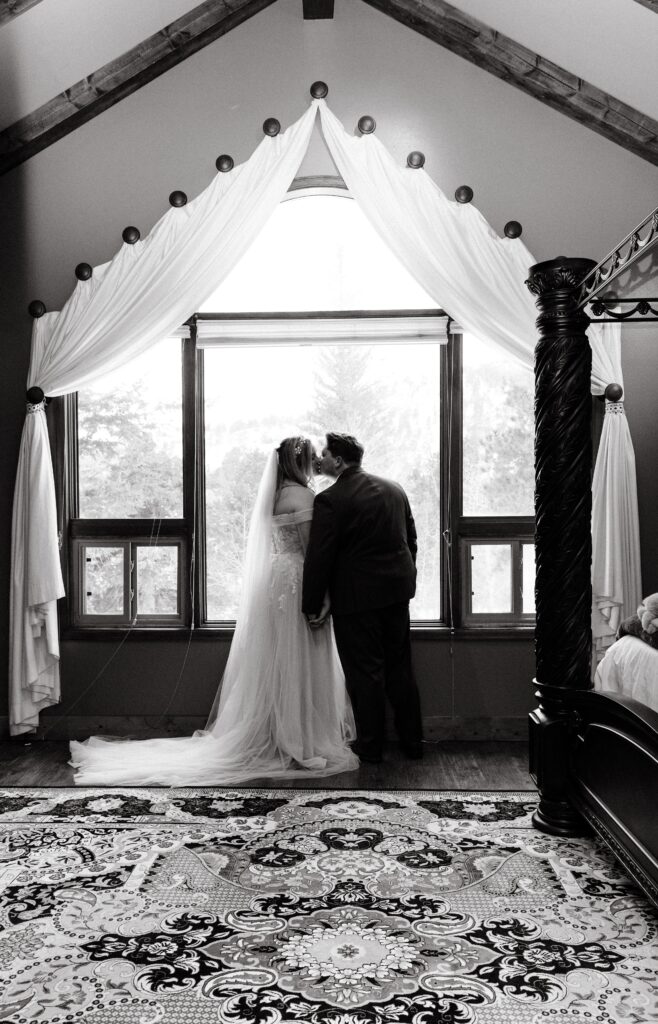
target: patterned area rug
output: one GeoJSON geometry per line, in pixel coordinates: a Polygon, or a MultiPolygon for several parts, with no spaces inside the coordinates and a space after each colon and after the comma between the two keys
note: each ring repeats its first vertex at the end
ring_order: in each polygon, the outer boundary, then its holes
{"type": "Polygon", "coordinates": [[[334,792],[326,790],[154,790],[17,789],[0,791],[0,1022],[61,1024],[84,1019],[85,1024],[203,1024],[209,1022],[336,1024],[526,1024],[542,1022],[657,1022],[658,917],[601,846],[592,840],[557,840],[534,831],[529,820],[535,802],[525,793],[405,792],[334,792]]]}

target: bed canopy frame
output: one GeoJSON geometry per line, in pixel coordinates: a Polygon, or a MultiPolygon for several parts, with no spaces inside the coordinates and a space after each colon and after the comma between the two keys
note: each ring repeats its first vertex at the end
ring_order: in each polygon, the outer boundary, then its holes
{"type": "MultiPolygon", "coordinates": [[[[658,828],[653,804],[658,790],[658,714],[635,701],[593,690],[590,671],[592,643],[591,530],[591,480],[592,458],[590,377],[592,358],[586,331],[591,322],[658,321],[657,299],[623,298],[608,290],[609,285],[658,242],[658,212],[657,208],[598,264],[586,259],[561,257],[531,266],[527,286],[537,299],[539,340],[535,352],[536,678],[538,706],[530,715],[530,768],[541,798],[533,819],[537,828],[555,835],[573,836],[592,826],[652,900],[658,904],[658,828]]],[[[610,384],[605,397],[614,402],[622,399],[621,385],[610,384]]]]}

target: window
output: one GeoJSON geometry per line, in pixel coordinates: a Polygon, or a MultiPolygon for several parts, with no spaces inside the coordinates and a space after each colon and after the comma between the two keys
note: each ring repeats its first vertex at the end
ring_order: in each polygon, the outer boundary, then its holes
{"type": "Polygon", "coordinates": [[[533,621],[532,376],[495,348],[454,329],[447,335],[448,320],[385,248],[346,192],[309,190],[280,205],[251,249],[178,337],[164,340],[156,351],[65,402],[68,449],[66,476],[68,625],[85,631],[132,626],[157,629],[230,626],[237,612],[243,555],[251,509],[266,450],[291,433],[305,433],[320,444],[326,429],[350,430],[363,440],[368,470],[398,480],[408,493],[419,533],[418,588],[411,610],[416,623],[445,623],[466,627],[523,625],[533,621]]]}
{"type": "Polygon", "coordinates": [[[69,459],[68,502],[69,518],[69,622],[76,627],[139,626],[182,626],[188,621],[191,609],[187,586],[193,529],[192,502],[184,491],[190,489],[194,461],[184,457],[185,421],[190,422],[193,410],[183,387],[185,354],[194,356],[188,341],[173,337],[160,343],[153,351],[107,377],[101,383],[67,398],[67,423],[70,454],[77,452],[77,458],[69,459]]]}
{"type": "Polygon", "coordinates": [[[440,619],[440,534],[435,528],[439,492],[440,408],[440,343],[419,343],[412,339],[365,345],[355,338],[340,344],[317,341],[303,345],[218,345],[204,350],[206,612],[210,621],[234,620],[238,602],[247,528],[266,451],[284,437],[298,432],[320,440],[324,430],[332,428],[355,434],[366,447],[368,470],[398,480],[406,490],[415,515],[419,537],[418,588],[411,614],[418,620],[440,619]]]}
{"type": "Polygon", "coordinates": [[[451,519],[455,525],[451,567],[456,580],[452,597],[459,602],[462,624],[469,626],[521,625],[534,622],[534,518],[533,404],[534,386],[532,373],[494,346],[465,333],[450,353],[453,364],[451,372],[458,382],[451,395],[454,428],[460,440],[451,453],[458,465],[458,485],[453,491],[451,519]]]}

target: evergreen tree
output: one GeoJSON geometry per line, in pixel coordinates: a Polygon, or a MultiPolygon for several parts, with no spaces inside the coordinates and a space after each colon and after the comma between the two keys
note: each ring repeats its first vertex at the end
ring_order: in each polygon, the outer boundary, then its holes
{"type": "Polygon", "coordinates": [[[145,407],[131,392],[117,391],[106,402],[103,398],[80,402],[78,420],[80,511],[84,518],[174,518],[182,516],[182,430],[180,406],[174,407],[163,403],[155,407],[145,407]],[[176,445],[164,433],[163,424],[178,424],[176,445]]]}
{"type": "Polygon", "coordinates": [[[376,379],[376,349],[366,346],[327,346],[321,351],[318,368],[315,373],[314,390],[309,419],[313,432],[323,436],[328,430],[351,434],[362,441],[368,440],[368,458],[379,458],[380,448],[385,450],[388,439],[387,432],[390,424],[388,387],[376,379]]]}

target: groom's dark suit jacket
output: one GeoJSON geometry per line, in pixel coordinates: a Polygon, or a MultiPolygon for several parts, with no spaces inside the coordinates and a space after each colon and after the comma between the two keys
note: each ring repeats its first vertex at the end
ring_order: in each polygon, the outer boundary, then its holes
{"type": "Polygon", "coordinates": [[[347,467],[332,486],[317,495],[314,502],[310,538],[304,566],[302,609],[305,614],[315,615],[319,613],[325,593],[329,590],[332,612],[337,615],[384,607],[410,600],[415,594],[416,574],[415,563],[417,546],[415,525],[406,494],[397,483],[369,474],[356,467],[347,467]]]}

